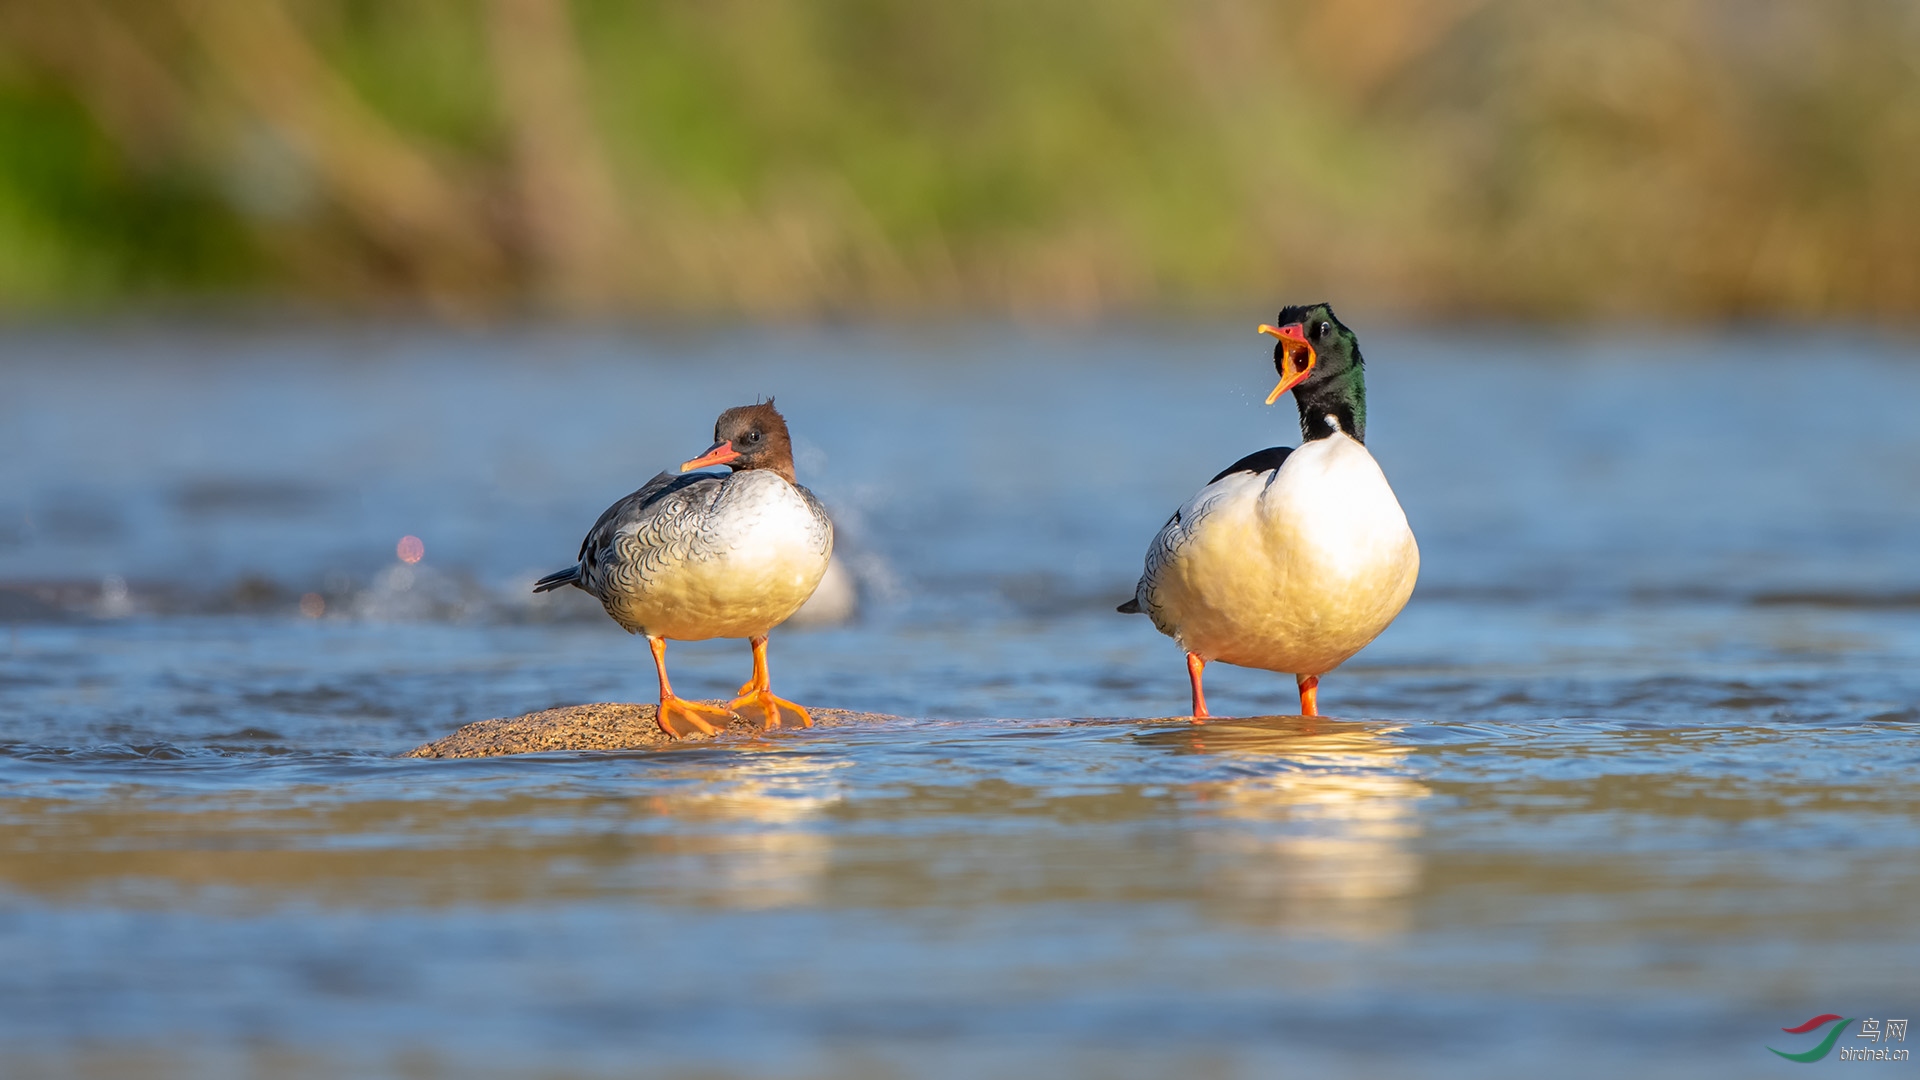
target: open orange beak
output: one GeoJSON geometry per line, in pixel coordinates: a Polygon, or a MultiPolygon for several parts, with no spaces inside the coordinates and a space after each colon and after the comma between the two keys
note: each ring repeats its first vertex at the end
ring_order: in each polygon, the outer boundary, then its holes
{"type": "Polygon", "coordinates": [[[1266,405],[1272,405],[1286,392],[1305,380],[1311,373],[1317,360],[1317,354],[1306,338],[1302,324],[1295,323],[1282,327],[1261,324],[1258,329],[1260,333],[1274,336],[1281,341],[1284,347],[1280,360],[1281,380],[1265,401],[1266,405]]]}
{"type": "Polygon", "coordinates": [[[716,443],[702,455],[686,462],[680,468],[681,472],[728,463],[741,456],[738,452],[733,449],[729,439],[716,443]]]}

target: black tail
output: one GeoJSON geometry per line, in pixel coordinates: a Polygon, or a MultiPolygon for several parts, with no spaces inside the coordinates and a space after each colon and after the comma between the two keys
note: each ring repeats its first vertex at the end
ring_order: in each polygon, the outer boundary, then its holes
{"type": "Polygon", "coordinates": [[[1127,614],[1138,614],[1143,612],[1137,596],[1118,606],[1116,610],[1120,613],[1127,614]]]}
{"type": "Polygon", "coordinates": [[[580,568],[577,564],[566,569],[546,576],[538,580],[534,585],[533,590],[536,594],[554,590],[567,585],[576,584],[580,578],[580,568]]]}

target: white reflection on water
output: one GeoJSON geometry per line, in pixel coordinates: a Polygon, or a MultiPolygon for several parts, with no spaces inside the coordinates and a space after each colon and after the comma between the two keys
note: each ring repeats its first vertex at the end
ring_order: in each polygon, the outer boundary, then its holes
{"type": "Polygon", "coordinates": [[[702,782],[651,794],[638,802],[637,811],[670,823],[675,841],[665,857],[647,862],[647,874],[660,876],[641,885],[648,889],[665,889],[702,903],[746,910],[809,905],[821,902],[833,845],[817,821],[827,809],[845,800],[847,783],[840,774],[851,762],[822,755],[773,752],[736,757],[704,774],[702,782]]]}
{"type": "Polygon", "coordinates": [[[1197,785],[1191,790],[1192,806],[1223,824],[1195,836],[1201,878],[1210,899],[1306,930],[1357,940],[1397,936],[1409,929],[1410,899],[1419,885],[1423,860],[1412,846],[1423,830],[1419,806],[1431,790],[1410,776],[1404,760],[1411,750],[1391,740],[1396,728],[1282,717],[1211,724],[1194,731],[1194,750],[1243,760],[1260,774],[1197,785]]]}

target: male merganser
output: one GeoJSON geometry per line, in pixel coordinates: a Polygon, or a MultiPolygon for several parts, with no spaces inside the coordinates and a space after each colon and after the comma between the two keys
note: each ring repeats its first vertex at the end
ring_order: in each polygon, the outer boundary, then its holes
{"type": "Polygon", "coordinates": [[[787,423],[771,401],[725,410],[716,421],[713,445],[704,454],[681,465],[680,473],[725,463],[732,473],[661,474],[605,511],[582,542],[577,566],[544,577],[533,586],[536,594],[571,584],[595,596],[619,626],[647,637],[659,677],[658,725],[670,735],[681,736],[672,719],[677,712],[705,734],[716,730],[706,717],[725,723],[741,705],[754,704],[764,713],[768,730],[779,725],[782,707],[793,711],[805,726],[812,726],[809,710],[772,694],[766,659],[767,632],[796,612],[812,594],[828,568],[833,540],[832,524],[816,496],[796,482],[787,423]],[[753,675],[726,709],[682,699],[672,692],[665,665],[665,639],[700,640],[721,637],[747,637],[753,650],[753,675]]]}
{"type": "Polygon", "coordinates": [[[1419,563],[1418,548],[1399,503],[1364,443],[1366,417],[1363,360],[1355,337],[1326,303],[1282,309],[1275,325],[1261,324],[1258,332],[1275,336],[1274,362],[1281,377],[1266,404],[1293,390],[1304,440],[1300,448],[1275,447],[1250,454],[1225,469],[1183,505],[1153,539],[1134,598],[1118,608],[1123,613],[1147,613],[1160,631],[1174,638],[1186,652],[1195,721],[1208,716],[1202,685],[1203,668],[1211,660],[1297,675],[1301,715],[1317,716],[1317,681],[1377,637],[1403,608],[1413,591],[1419,563]]]}

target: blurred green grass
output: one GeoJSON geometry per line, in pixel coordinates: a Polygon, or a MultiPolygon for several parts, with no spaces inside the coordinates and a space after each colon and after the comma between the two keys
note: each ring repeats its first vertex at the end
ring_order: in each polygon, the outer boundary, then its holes
{"type": "Polygon", "coordinates": [[[1322,295],[1418,316],[1555,318],[1910,317],[1920,308],[1920,9],[1905,0],[1588,0],[1548,3],[1513,0],[974,0],[955,4],[839,0],[0,0],[0,308],[24,312],[156,303],[290,301],[351,310],[424,308],[450,314],[627,312],[714,317],[906,316],[980,311],[1034,317],[1218,310],[1322,295]]]}

